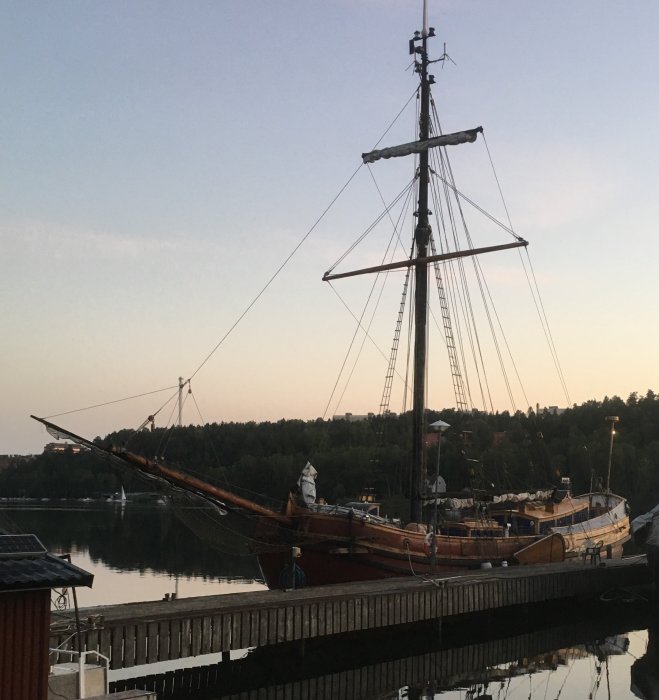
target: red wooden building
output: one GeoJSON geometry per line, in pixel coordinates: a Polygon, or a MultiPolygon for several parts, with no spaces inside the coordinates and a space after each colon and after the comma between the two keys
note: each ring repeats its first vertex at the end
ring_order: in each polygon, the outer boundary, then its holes
{"type": "Polygon", "coordinates": [[[33,535],[0,535],[0,698],[4,700],[47,700],[48,691],[50,607],[51,589],[56,588],[92,585],[93,575],[46,551],[40,541],[33,535]]]}

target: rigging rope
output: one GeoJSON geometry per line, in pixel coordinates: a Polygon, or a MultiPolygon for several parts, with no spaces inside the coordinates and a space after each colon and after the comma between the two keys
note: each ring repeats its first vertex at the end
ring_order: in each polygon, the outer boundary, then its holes
{"type": "MultiPolygon", "coordinates": [[[[392,235],[388,243],[382,259],[391,261],[395,253],[397,247],[396,242],[403,248],[403,243],[400,237],[400,226],[401,222],[405,217],[405,213],[410,205],[413,188],[411,182],[407,191],[408,195],[404,205],[399,213],[397,223],[391,217],[391,207],[386,207],[386,212],[392,227],[392,235]]],[[[366,334],[365,334],[358,352],[336,406],[335,413],[340,405],[357,366],[366,342],[366,334]]],[[[382,282],[377,300],[373,306],[373,311],[366,332],[369,332],[375,319],[375,315],[381,302],[389,272],[386,272],[382,277],[382,282]]],[[[386,205],[382,192],[376,180],[371,167],[369,167],[369,172],[382,203],[386,205]]],[[[377,274],[373,283],[373,290],[381,275],[377,274]]],[[[390,354],[389,361],[389,368],[391,368],[392,359],[390,354]]],[[[395,346],[391,351],[395,353],[395,346]]],[[[368,306],[368,302],[364,306],[368,306]]]]}
{"type": "MultiPolygon", "coordinates": [[[[325,419],[331,403],[339,383],[358,333],[361,328],[364,332],[364,337],[356,358],[352,369],[349,375],[345,386],[337,404],[335,411],[337,411],[344,394],[347,389],[347,385],[351,378],[367,337],[375,343],[370,334],[370,329],[377,306],[377,302],[374,311],[367,327],[363,326],[362,322],[380,275],[377,274],[366,301],[363,308],[361,316],[357,319],[357,324],[333,388],[329,398],[322,418],[325,419]]],[[[386,358],[384,354],[376,344],[381,355],[386,358]]],[[[338,295],[333,285],[331,285],[334,292],[338,295]]],[[[354,318],[354,314],[349,310],[351,314],[354,318]]],[[[381,297],[383,286],[379,297],[381,297]]]]}
{"type": "MultiPolygon", "coordinates": [[[[353,375],[362,352],[367,338],[377,345],[370,335],[370,331],[383,294],[389,272],[385,272],[383,276],[379,273],[375,275],[371,290],[364,305],[361,316],[357,319],[354,313],[348,309],[358,323],[342,364],[336,381],[329,398],[323,416],[325,418],[337,389],[345,368],[359,329],[364,330],[364,336],[335,408],[334,412],[337,412],[353,375]],[[380,278],[382,282],[368,325],[364,327],[362,322],[373,294],[380,278]]],[[[391,204],[387,204],[370,166],[369,171],[377,192],[385,208],[375,221],[370,224],[362,235],[349,248],[329,270],[337,266],[376,226],[387,215],[392,227],[392,233],[382,257],[382,263],[393,258],[398,245],[403,249],[403,245],[400,235],[400,225],[410,204],[416,177],[397,195],[391,204]],[[406,195],[400,212],[396,221],[391,217],[391,208],[406,195]]],[[[347,304],[340,296],[332,284],[332,288],[347,309],[347,304]]],[[[378,348],[379,353],[384,357],[384,353],[378,348]]]]}
{"type": "MultiPolygon", "coordinates": [[[[352,348],[356,340],[357,334],[360,329],[364,330],[365,335],[375,343],[368,332],[368,329],[363,326],[362,322],[368,302],[373,292],[373,288],[372,286],[366,304],[363,309],[361,316],[357,319],[356,317],[357,324],[339,371],[338,375],[325,408],[322,418],[325,419],[328,413],[330,405],[336,392],[342,375],[348,360],[352,348]]],[[[332,284],[330,282],[330,286],[344,304],[351,314],[353,316],[352,312],[340,296],[332,284]]]]}
{"type": "Polygon", "coordinates": [[[190,376],[188,381],[195,377],[245,317],[290,261],[323,219],[363,166],[363,163],[360,164],[335,196],[298,243],[277,269],[258,293],[239,316],[197,368],[190,376]]]}
{"type": "MultiPolygon", "coordinates": [[[[479,335],[474,310],[468,285],[464,261],[459,260],[458,265],[460,284],[463,290],[464,305],[466,309],[468,322],[468,334],[471,343],[475,343],[472,347],[472,354],[475,364],[478,369],[479,384],[484,407],[489,402],[490,411],[493,411],[493,404],[479,335]],[[484,389],[487,394],[488,401],[485,400],[484,389]],[[484,384],[481,383],[481,371],[483,380],[484,384]]],[[[456,221],[446,187],[456,182],[448,155],[445,148],[442,153],[438,154],[442,171],[446,172],[445,195],[449,210],[449,215],[452,226],[453,238],[456,249],[460,247],[458,238],[456,221]]],[[[462,226],[469,249],[474,247],[460,200],[456,197],[456,205],[462,226]]],[[[488,313],[487,305],[484,299],[480,278],[473,258],[472,263],[479,286],[484,310],[488,313]]],[[[493,340],[496,346],[496,337],[493,333],[493,340]]],[[[505,378],[505,368],[501,368],[505,378]]],[[[436,110],[433,110],[437,120],[436,110]]]]}
{"type": "Polygon", "coordinates": [[[201,421],[201,424],[205,426],[206,422],[203,417],[195,396],[192,392],[191,388],[189,393],[192,395],[193,402],[197,410],[197,412],[201,421]]]}
{"type": "MultiPolygon", "coordinates": [[[[349,185],[363,166],[363,161],[359,165],[297,244],[265,284],[212,349],[201,362],[183,385],[187,384],[197,375],[245,317],[286,266],[317,227],[349,185]]],[[[169,386],[164,388],[132,396],[100,403],[51,415],[45,418],[53,418],[106,406],[174,389],[178,390],[179,386],[169,386]]],[[[416,88],[373,146],[372,150],[378,147],[388,133],[417,94],[416,88]]],[[[170,399],[151,415],[156,416],[171,399],[170,399]]]]}
{"type": "MultiPolygon", "coordinates": [[[[525,402],[528,407],[530,403],[523,384],[511,349],[506,335],[503,328],[496,306],[494,305],[489,286],[483,276],[483,278],[485,289],[490,300],[493,312],[509,357],[511,363],[518,381],[525,402]]],[[[476,261],[476,264],[480,267],[480,262],[476,261]]]]}
{"type": "MultiPolygon", "coordinates": [[[[551,355],[561,383],[566,399],[570,405],[571,401],[562,369],[555,346],[542,300],[528,250],[527,249],[526,254],[537,295],[540,307],[538,310],[538,304],[535,304],[542,322],[544,317],[543,329],[548,340],[551,355]]],[[[528,281],[528,273],[527,278],[528,281]]]]}
{"type": "MultiPolygon", "coordinates": [[[[469,404],[473,406],[466,363],[464,356],[464,349],[461,326],[459,320],[456,303],[456,294],[451,291],[455,287],[454,278],[454,266],[452,261],[444,261],[444,263],[435,262],[434,266],[438,292],[442,309],[443,328],[444,338],[448,353],[456,396],[456,407],[460,410],[462,405],[467,409],[467,403],[464,396],[464,385],[466,382],[469,404]],[[454,338],[453,328],[454,320],[457,333],[459,354],[456,350],[454,340],[452,346],[449,341],[454,338]]],[[[447,246],[442,245],[442,231],[446,232],[446,225],[441,200],[437,191],[434,177],[431,182],[433,201],[435,202],[436,218],[438,222],[438,236],[440,252],[446,252],[447,246]]],[[[436,254],[435,238],[431,235],[430,242],[432,255],[436,254]]]]}
{"type": "MultiPolygon", "coordinates": [[[[216,450],[214,440],[208,438],[207,442],[210,446],[216,466],[219,468],[222,466],[220,460],[219,455],[216,450]]],[[[201,421],[201,425],[205,427],[206,422],[202,414],[199,406],[197,402],[195,394],[193,393],[190,385],[189,393],[197,410],[197,412],[201,421]]],[[[221,481],[227,485],[230,485],[229,479],[225,478],[221,481]]]]}
{"type": "MultiPolygon", "coordinates": [[[[229,336],[265,292],[280,273],[297,252],[311,234],[317,227],[349,185],[363,166],[362,161],[352,174],[298,243],[275,272],[234,323],[197,368],[190,376],[190,380],[200,371],[229,336]]],[[[377,147],[399,118],[416,93],[416,89],[412,95],[391,122],[376,143],[373,148],[377,147]]]]}
{"type": "MultiPolygon", "coordinates": [[[[435,202],[440,233],[440,248],[444,248],[442,238],[450,229],[457,250],[460,246],[457,237],[456,220],[448,193],[453,192],[462,228],[467,238],[469,248],[473,246],[460,201],[466,201],[494,223],[519,241],[523,240],[513,229],[510,215],[487,141],[483,132],[483,139],[490,164],[508,222],[507,226],[480,207],[457,189],[446,147],[431,155],[437,164],[437,172],[432,172],[433,178],[443,183],[447,219],[442,208],[442,199],[433,181],[432,191],[435,202]]],[[[505,385],[512,408],[516,410],[514,395],[509,381],[499,340],[501,338],[526,404],[530,404],[506,335],[479,260],[474,258],[473,265],[484,309],[505,385]]],[[[463,264],[457,261],[463,294],[452,296],[452,305],[457,312],[456,299],[460,300],[465,319],[470,319],[465,325],[472,350],[472,355],[483,399],[486,388],[491,411],[493,407],[487,376],[483,374],[485,385],[481,384],[481,369],[485,370],[482,351],[475,322],[474,311],[467,288],[463,264]]],[[[545,310],[527,249],[528,267],[518,251],[536,309],[562,388],[569,403],[569,394],[549,325],[545,310]]],[[[462,341],[461,326],[458,322],[457,329],[467,387],[469,383],[462,341]]],[[[435,104],[432,100],[432,112],[437,134],[442,132],[435,104]]],[[[447,271],[454,268],[454,263],[448,261],[441,266],[447,271]]],[[[450,283],[449,287],[455,290],[459,288],[450,283]]]]}
{"type": "MultiPolygon", "coordinates": [[[[390,403],[391,393],[397,358],[400,339],[400,335],[405,309],[407,305],[407,295],[412,271],[411,267],[406,270],[403,286],[403,290],[397,318],[387,372],[385,379],[385,383],[381,397],[379,415],[382,418],[390,412],[390,403]]],[[[407,392],[408,388],[406,385],[403,392],[407,392]]]]}
{"type": "MultiPolygon", "coordinates": [[[[454,278],[453,285],[455,297],[460,302],[474,367],[476,371],[482,401],[485,408],[493,409],[477,327],[463,259],[458,259],[455,264],[449,263],[445,268],[453,271],[457,267],[458,274],[454,278]]],[[[440,204],[441,200],[433,182],[433,195],[436,199],[443,224],[443,232],[444,240],[442,244],[441,227],[439,239],[440,250],[448,251],[450,247],[447,233],[450,228],[455,249],[460,249],[460,242],[458,236],[456,222],[451,201],[445,187],[446,212],[450,226],[446,226],[442,209],[440,204]]],[[[433,154],[438,169],[447,173],[444,179],[447,183],[452,178],[452,174],[446,153],[440,150],[438,155],[433,154]]],[[[458,200],[456,200],[461,217],[463,232],[464,230],[469,248],[473,248],[473,244],[458,200]]],[[[437,120],[438,128],[441,132],[441,127],[437,120]]],[[[434,114],[436,121],[438,115],[434,114]]]]}
{"type": "MultiPolygon", "coordinates": [[[[330,273],[367,237],[386,216],[390,216],[390,210],[395,205],[406,195],[407,195],[414,184],[416,178],[413,178],[399,193],[389,205],[385,204],[385,208],[376,218],[336,261],[328,268],[326,274],[330,273]]],[[[371,177],[373,177],[372,170],[369,165],[369,170],[371,173],[371,177]]]]}
{"type": "Polygon", "coordinates": [[[63,412],[43,417],[46,419],[54,418],[94,409],[122,402],[160,393],[174,389],[178,389],[178,385],[176,386],[170,386],[155,390],[119,399],[109,401],[63,412]]]}
{"type": "Polygon", "coordinates": [[[361,356],[367,338],[367,334],[371,328],[384,291],[384,289],[388,272],[384,276],[384,278],[380,287],[380,292],[376,301],[367,327],[359,349],[354,360],[353,364],[335,408],[335,413],[338,411],[358,363],[358,361],[361,356]]]}
{"type": "MultiPolygon", "coordinates": [[[[332,290],[337,296],[346,309],[355,320],[359,323],[359,319],[357,317],[345,301],[337,291],[335,287],[329,281],[328,283],[332,290]]],[[[386,361],[387,357],[374,339],[369,335],[367,336],[377,350],[386,361]]],[[[362,326],[361,325],[361,329],[367,334],[367,329],[362,326]]],[[[397,376],[402,379],[400,375],[397,376]]]]}
{"type": "MultiPolygon", "coordinates": [[[[550,351],[561,385],[568,403],[571,404],[571,400],[569,394],[564,374],[560,363],[542,298],[533,268],[528,250],[527,248],[526,254],[533,281],[532,286],[527,269],[520,251],[518,251],[532,295],[550,351]]],[[[499,191],[508,221],[511,233],[516,236],[514,232],[510,215],[502,191],[487,141],[483,132],[483,138],[491,166],[499,191]]]]}
{"type": "MultiPolygon", "coordinates": [[[[153,414],[149,415],[145,421],[141,425],[138,429],[135,429],[130,433],[125,442],[126,447],[134,436],[138,433],[145,427],[148,422],[152,422],[154,425],[155,418],[170,402],[175,401],[178,395],[179,386],[175,387],[177,391],[168,398],[153,414]]],[[[165,424],[166,425],[170,423],[169,419],[165,424]]],[[[171,419],[171,413],[170,415],[170,421],[171,419]]]]}

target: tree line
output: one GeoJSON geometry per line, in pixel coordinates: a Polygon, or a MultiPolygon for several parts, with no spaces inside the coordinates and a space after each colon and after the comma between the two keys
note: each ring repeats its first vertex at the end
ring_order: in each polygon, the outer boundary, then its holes
{"type": "MultiPolygon", "coordinates": [[[[629,499],[633,513],[643,512],[659,502],[659,396],[649,390],[643,397],[634,393],[625,400],[615,397],[589,401],[561,412],[467,413],[452,410],[428,411],[428,425],[440,418],[451,426],[442,436],[439,470],[451,492],[475,489],[506,491],[532,490],[555,486],[563,475],[571,478],[574,492],[580,493],[606,485],[610,451],[610,415],[619,417],[612,451],[611,489],[629,499]]],[[[253,495],[264,494],[283,501],[308,460],[318,469],[317,492],[329,502],[340,502],[356,498],[366,488],[374,490],[378,499],[391,503],[389,514],[406,513],[406,506],[400,505],[407,494],[410,457],[411,415],[402,414],[351,422],[347,420],[281,420],[276,422],[220,423],[136,432],[123,430],[95,440],[101,445],[116,444],[149,457],[161,459],[210,481],[253,495]]],[[[33,458],[16,460],[0,473],[0,497],[81,498],[115,492],[123,485],[127,492],[153,489],[153,484],[91,452],[46,452],[33,458]]],[[[428,435],[428,477],[433,478],[437,459],[436,436],[428,435]]]]}

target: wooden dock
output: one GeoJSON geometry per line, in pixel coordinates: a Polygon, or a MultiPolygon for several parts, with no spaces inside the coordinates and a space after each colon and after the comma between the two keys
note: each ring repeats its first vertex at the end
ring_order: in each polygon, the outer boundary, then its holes
{"type": "Polygon", "coordinates": [[[601,603],[567,607],[563,615],[552,610],[513,626],[519,628],[507,637],[508,625],[471,625],[468,635],[457,623],[446,625],[445,646],[436,635],[419,634],[418,627],[403,629],[374,638],[373,634],[360,635],[357,642],[340,637],[340,641],[312,643],[303,661],[290,644],[264,648],[232,662],[179,670],[113,682],[110,688],[115,691],[139,688],[157,692],[159,698],[206,700],[296,700],[307,698],[322,700],[394,697],[399,689],[406,686],[417,690],[418,696],[408,692],[410,697],[424,696],[421,691],[441,692],[491,681],[500,682],[522,672],[531,673],[554,668],[586,654],[585,645],[590,645],[592,652],[608,653],[605,647],[598,649],[593,640],[605,640],[610,636],[624,644],[623,634],[646,627],[650,608],[643,604],[608,607],[601,603]]]}
{"type": "MultiPolygon", "coordinates": [[[[111,659],[111,669],[127,668],[155,662],[365,631],[487,612],[515,606],[570,599],[592,599],[613,590],[651,583],[645,558],[635,557],[621,560],[607,560],[599,565],[568,563],[488,569],[466,575],[439,577],[411,577],[310,588],[292,591],[264,591],[89,608],[81,610],[81,620],[93,622],[94,627],[82,632],[82,649],[98,651],[111,659]]],[[[71,648],[72,627],[51,637],[51,648],[71,648]]]]}

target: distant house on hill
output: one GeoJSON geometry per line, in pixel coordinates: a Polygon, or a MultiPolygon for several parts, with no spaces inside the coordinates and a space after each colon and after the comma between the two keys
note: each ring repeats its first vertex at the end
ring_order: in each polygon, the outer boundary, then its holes
{"type": "Polygon", "coordinates": [[[558,416],[564,413],[567,409],[556,406],[546,406],[538,411],[538,415],[546,414],[558,416]]]}
{"type": "Polygon", "coordinates": [[[358,422],[367,420],[375,417],[375,413],[370,413],[363,415],[354,414],[349,412],[344,414],[339,415],[339,414],[333,416],[331,420],[336,421],[344,420],[348,422],[358,422]]]}
{"type": "Polygon", "coordinates": [[[557,415],[557,416],[562,414],[568,409],[557,407],[559,406],[549,406],[542,410],[545,411],[552,415],[557,415]]]}
{"type": "Polygon", "coordinates": [[[84,450],[83,446],[73,443],[74,444],[64,443],[48,443],[44,448],[44,453],[61,453],[70,452],[74,454],[78,454],[84,450]]]}

